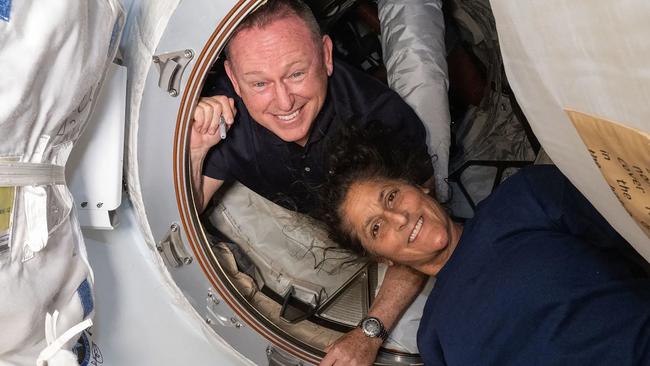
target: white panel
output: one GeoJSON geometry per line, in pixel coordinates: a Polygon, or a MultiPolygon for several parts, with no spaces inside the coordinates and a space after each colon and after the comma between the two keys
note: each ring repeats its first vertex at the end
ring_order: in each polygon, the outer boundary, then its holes
{"type": "Polygon", "coordinates": [[[650,41],[650,2],[643,0],[609,1],[577,0],[491,0],[508,79],[520,105],[545,150],[560,169],[593,204],[598,211],[650,262],[650,240],[618,201],[595,164],[564,110],[568,108],[617,122],[644,132],[650,132],[650,41]]]}
{"type": "Polygon", "coordinates": [[[105,229],[112,229],[109,211],[117,209],[121,202],[123,162],[127,71],[125,67],[112,64],[108,71],[93,114],[83,134],[74,146],[67,165],[67,180],[74,199],[81,226],[105,229]]]}

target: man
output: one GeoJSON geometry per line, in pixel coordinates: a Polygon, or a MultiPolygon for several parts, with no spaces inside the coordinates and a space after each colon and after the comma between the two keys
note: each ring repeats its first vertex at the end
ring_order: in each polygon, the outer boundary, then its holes
{"type": "MultiPolygon", "coordinates": [[[[226,49],[225,70],[230,82],[223,81],[216,86],[217,96],[201,99],[196,108],[190,140],[193,188],[197,207],[202,211],[224,181],[237,180],[261,195],[285,207],[308,213],[314,208],[314,189],[326,179],[328,172],[324,162],[333,136],[344,123],[355,123],[362,127],[372,120],[381,120],[384,128],[393,133],[395,143],[426,151],[424,128],[413,111],[392,91],[361,73],[333,60],[331,38],[322,34],[309,8],[297,0],[279,0],[268,2],[250,16],[237,28],[226,49]],[[226,120],[227,139],[221,142],[220,119],[226,120]]],[[[381,289],[368,315],[381,320],[385,329],[390,329],[419,292],[426,278],[405,267],[392,266],[387,272],[381,289]]],[[[368,337],[359,327],[339,339],[329,350],[321,364],[369,365],[373,362],[382,343],[381,337],[368,337]]],[[[431,176],[430,166],[423,175],[431,176]]]]}

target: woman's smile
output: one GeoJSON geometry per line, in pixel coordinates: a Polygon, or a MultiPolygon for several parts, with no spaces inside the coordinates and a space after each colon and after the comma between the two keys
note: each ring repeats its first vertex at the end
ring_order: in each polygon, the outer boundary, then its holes
{"type": "Polygon", "coordinates": [[[396,180],[372,180],[356,182],[351,186],[341,207],[341,211],[351,233],[359,239],[364,247],[375,256],[394,262],[411,266],[428,274],[434,268],[440,268],[446,262],[454,248],[461,231],[459,224],[453,223],[442,207],[421,188],[396,180]]]}

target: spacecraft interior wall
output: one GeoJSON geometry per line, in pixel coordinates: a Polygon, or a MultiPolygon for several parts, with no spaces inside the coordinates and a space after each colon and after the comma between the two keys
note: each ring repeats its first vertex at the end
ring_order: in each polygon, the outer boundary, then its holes
{"type": "Polygon", "coordinates": [[[640,254],[650,261],[650,193],[648,175],[650,171],[650,120],[650,66],[647,62],[650,57],[650,24],[646,21],[650,15],[650,3],[645,1],[599,2],[597,6],[590,0],[562,0],[538,1],[492,0],[504,63],[510,84],[535,134],[552,160],[603,215],[635,248],[640,254]]]}

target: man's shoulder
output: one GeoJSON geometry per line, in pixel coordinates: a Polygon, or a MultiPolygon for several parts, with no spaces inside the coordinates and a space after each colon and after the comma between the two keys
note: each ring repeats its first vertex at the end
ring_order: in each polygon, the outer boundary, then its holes
{"type": "Polygon", "coordinates": [[[348,64],[344,60],[335,59],[334,67],[334,71],[330,79],[330,82],[332,86],[331,90],[337,94],[345,94],[345,101],[363,102],[374,101],[381,95],[394,96],[398,95],[385,84],[369,75],[363,71],[348,64]]]}
{"type": "Polygon", "coordinates": [[[234,97],[237,95],[232,84],[225,71],[209,74],[206,80],[204,89],[201,96],[207,96],[224,95],[230,97],[234,97]]]}

